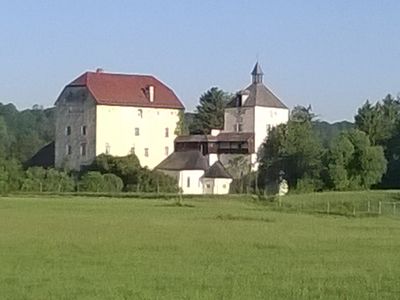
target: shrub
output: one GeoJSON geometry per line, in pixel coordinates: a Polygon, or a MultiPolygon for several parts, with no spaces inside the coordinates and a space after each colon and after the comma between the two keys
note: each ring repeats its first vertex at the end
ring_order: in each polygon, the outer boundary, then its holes
{"type": "Polygon", "coordinates": [[[123,182],[121,178],[113,174],[109,173],[103,175],[104,187],[104,191],[111,192],[121,192],[123,188],[123,182]]]}

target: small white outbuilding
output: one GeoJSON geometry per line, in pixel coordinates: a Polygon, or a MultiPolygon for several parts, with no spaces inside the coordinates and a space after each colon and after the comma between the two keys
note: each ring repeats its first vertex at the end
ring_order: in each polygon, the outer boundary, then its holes
{"type": "Polygon", "coordinates": [[[208,157],[203,155],[200,151],[194,150],[189,151],[182,151],[174,152],[158,165],[156,169],[170,176],[174,177],[178,181],[178,185],[184,194],[228,194],[232,180],[232,177],[227,172],[219,160],[210,167],[208,157]]]}

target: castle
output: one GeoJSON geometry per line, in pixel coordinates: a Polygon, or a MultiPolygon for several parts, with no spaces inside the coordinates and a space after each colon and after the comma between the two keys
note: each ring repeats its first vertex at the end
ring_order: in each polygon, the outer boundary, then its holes
{"type": "Polygon", "coordinates": [[[224,110],[224,129],[215,129],[208,135],[197,135],[177,136],[175,130],[184,107],[173,91],[153,76],[106,73],[100,69],[95,72],[86,72],[66,86],[56,101],[57,122],[56,120],[55,167],[79,170],[82,166],[90,164],[97,155],[104,153],[116,156],[124,156],[135,152],[142,166],[156,169],[176,178],[184,194],[228,194],[232,176],[226,171],[226,167],[233,158],[239,155],[245,158],[252,170],[258,169],[257,152],[271,128],[288,121],[289,109],[263,84],[263,72],[258,61],[251,72],[252,80],[250,85],[237,93],[224,110]]]}

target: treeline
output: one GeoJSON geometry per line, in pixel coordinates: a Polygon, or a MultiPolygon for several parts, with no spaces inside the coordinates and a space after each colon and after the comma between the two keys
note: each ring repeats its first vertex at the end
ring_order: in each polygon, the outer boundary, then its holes
{"type": "Polygon", "coordinates": [[[99,155],[94,162],[84,170],[80,172],[68,172],[51,168],[47,169],[40,167],[32,167],[24,170],[22,164],[15,159],[0,160],[0,194],[6,194],[12,192],[117,192],[147,192],[172,193],[178,191],[177,180],[160,172],[141,167],[136,156],[134,154],[124,157],[113,157],[109,155],[99,155]]]}
{"type": "Polygon", "coordinates": [[[20,111],[12,104],[5,104],[0,103],[0,159],[14,159],[20,162],[24,162],[31,158],[40,148],[54,140],[55,132],[55,109],[53,108],[44,109],[36,104],[33,108],[20,111]]]}
{"type": "Polygon", "coordinates": [[[288,123],[277,126],[270,131],[269,137],[262,146],[260,157],[260,165],[258,177],[258,188],[265,189],[277,182],[280,174],[288,181],[290,187],[300,192],[305,191],[338,190],[354,190],[375,188],[400,188],[400,181],[398,176],[400,168],[400,99],[389,95],[382,100],[373,105],[367,101],[358,111],[353,129],[348,124],[339,132],[334,133],[330,141],[321,137],[316,128],[320,128],[311,109],[299,106],[293,109],[288,123]]]}

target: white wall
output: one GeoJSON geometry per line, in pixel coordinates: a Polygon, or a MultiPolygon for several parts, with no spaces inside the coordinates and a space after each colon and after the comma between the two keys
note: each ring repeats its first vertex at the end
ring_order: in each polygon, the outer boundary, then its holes
{"type": "Polygon", "coordinates": [[[203,188],[203,193],[206,194],[228,194],[230,189],[230,185],[232,181],[232,179],[228,178],[202,178],[203,188]]]}
{"type": "Polygon", "coordinates": [[[179,187],[182,188],[183,194],[203,194],[203,185],[201,181],[201,177],[205,174],[203,170],[184,170],[179,172],[179,187]],[[190,184],[188,187],[188,178],[190,178],[190,184]]]}
{"type": "Polygon", "coordinates": [[[289,110],[282,108],[276,108],[256,106],[255,109],[254,127],[255,139],[255,149],[257,154],[259,149],[259,148],[266,138],[268,134],[267,126],[274,127],[280,124],[288,122],[289,116],[289,110]]]}
{"type": "Polygon", "coordinates": [[[130,154],[133,148],[142,166],[153,168],[174,151],[174,140],[176,136],[174,133],[179,117],[179,109],[148,108],[121,106],[110,106],[98,105],[96,112],[97,116],[96,123],[96,155],[106,152],[108,148],[110,154],[114,156],[124,156],[130,154]],[[135,136],[135,128],[139,128],[139,135],[135,136]],[[167,127],[170,135],[165,137],[165,131],[167,127]],[[144,155],[146,147],[148,150],[148,156],[144,155]],[[166,146],[168,149],[168,154],[166,151],[166,146]]]}
{"type": "Polygon", "coordinates": [[[203,186],[203,194],[213,194],[214,192],[214,180],[211,178],[203,178],[201,179],[203,186]]]}
{"type": "Polygon", "coordinates": [[[214,185],[213,194],[228,194],[230,189],[230,185],[232,181],[232,179],[228,178],[215,178],[214,181],[214,185]]]}

